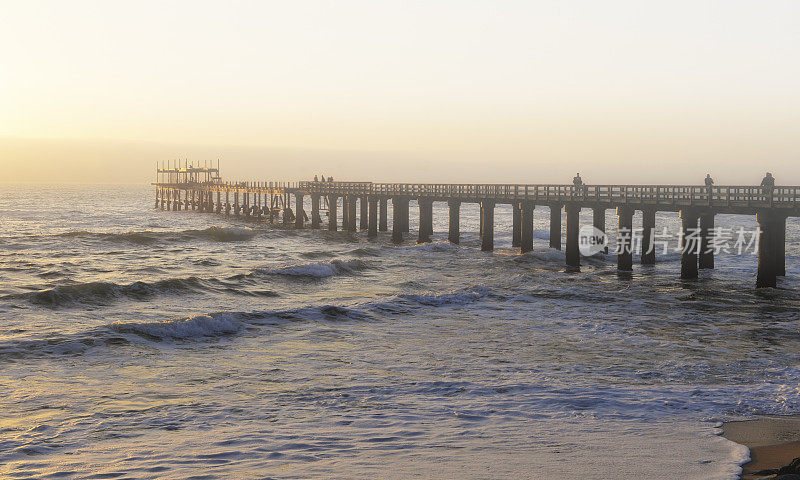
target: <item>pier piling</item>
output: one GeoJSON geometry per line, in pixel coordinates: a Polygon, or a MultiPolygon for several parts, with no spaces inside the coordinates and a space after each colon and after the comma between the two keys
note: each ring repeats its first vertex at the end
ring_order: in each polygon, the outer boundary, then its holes
{"type": "Polygon", "coordinates": [[[377,237],[378,233],[378,199],[374,197],[369,197],[368,202],[368,238],[373,239],[377,237]]]}
{"type": "Polygon", "coordinates": [[[713,246],[711,243],[715,225],[715,217],[713,213],[703,213],[700,217],[700,229],[699,233],[700,237],[699,264],[699,269],[714,269],[714,255],[713,246]]]}
{"type": "Polygon", "coordinates": [[[641,265],[654,265],[656,260],[654,240],[653,236],[656,224],[656,212],[652,209],[642,209],[642,233],[641,256],[641,265]]]}
{"type": "Polygon", "coordinates": [[[403,239],[403,203],[407,204],[407,200],[400,197],[393,197],[392,200],[393,210],[392,233],[392,241],[395,243],[401,243],[403,239]]]}
{"type": "Polygon", "coordinates": [[[633,242],[633,228],[632,230],[634,209],[630,207],[623,207],[617,207],[618,224],[617,239],[617,261],[618,271],[625,272],[629,272],[633,270],[632,266],[633,242]]]}
{"type": "Polygon", "coordinates": [[[579,237],[579,229],[580,205],[569,203],[565,205],[566,215],[566,249],[565,254],[566,260],[566,264],[569,270],[575,271],[579,270],[580,264],[579,237]]]}
{"type": "Polygon", "coordinates": [[[564,205],[558,204],[550,204],[550,248],[553,248],[557,250],[561,250],[561,211],[564,205]]]}
{"type": "Polygon", "coordinates": [[[328,200],[329,207],[328,214],[328,230],[333,232],[337,231],[337,221],[338,223],[337,214],[337,209],[338,199],[336,195],[329,195],[328,200]]]}
{"type": "Polygon", "coordinates": [[[685,209],[680,211],[680,217],[682,221],[681,244],[681,279],[696,279],[698,276],[698,252],[700,247],[698,223],[699,216],[697,212],[691,209],[685,209]]]}
{"type": "Polygon", "coordinates": [[[480,213],[483,226],[483,230],[481,236],[481,251],[492,251],[494,247],[494,213],[495,203],[491,200],[482,200],[480,203],[480,213]]]}
{"type": "Polygon", "coordinates": [[[360,222],[359,226],[362,231],[368,230],[368,200],[366,196],[361,196],[360,201],[360,222]]]}
{"type": "Polygon", "coordinates": [[[521,232],[522,214],[520,205],[519,201],[512,204],[512,247],[520,247],[521,243],[521,232]]]}
{"type": "Polygon", "coordinates": [[[379,199],[379,216],[378,231],[384,232],[388,230],[388,217],[387,213],[388,209],[388,199],[384,197],[379,199]]]}
{"type": "Polygon", "coordinates": [[[520,205],[521,211],[520,228],[521,226],[520,239],[520,249],[521,253],[526,253],[533,250],[534,231],[533,224],[533,217],[535,206],[534,202],[527,202],[523,201],[520,205]]]}
{"type": "Polygon", "coordinates": [[[417,243],[426,243],[431,241],[431,237],[433,233],[433,216],[432,211],[433,201],[428,199],[418,199],[419,213],[419,231],[417,243]]]}
{"type": "Polygon", "coordinates": [[[461,202],[456,200],[448,200],[449,214],[449,218],[448,241],[454,244],[459,244],[460,240],[460,208],[461,202]]]}

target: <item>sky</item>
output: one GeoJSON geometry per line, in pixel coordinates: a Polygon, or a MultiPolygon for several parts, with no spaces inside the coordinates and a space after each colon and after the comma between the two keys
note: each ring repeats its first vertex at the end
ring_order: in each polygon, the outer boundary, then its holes
{"type": "Polygon", "coordinates": [[[402,0],[274,1],[0,1],[0,182],[92,182],[133,183],[154,181],[156,163],[184,159],[198,163],[220,159],[223,177],[233,180],[300,180],[320,173],[344,180],[494,183],[568,183],[577,171],[592,184],[698,184],[709,171],[719,185],[758,183],[768,169],[780,184],[800,184],[800,1],[745,1],[741,0],[648,2],[611,0],[539,1],[402,0]]]}

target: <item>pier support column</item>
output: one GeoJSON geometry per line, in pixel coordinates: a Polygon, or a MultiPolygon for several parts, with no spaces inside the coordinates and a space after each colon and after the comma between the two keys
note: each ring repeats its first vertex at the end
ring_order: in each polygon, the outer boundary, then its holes
{"type": "Polygon", "coordinates": [[[286,226],[290,225],[295,222],[296,217],[294,213],[290,207],[288,202],[285,202],[283,212],[283,224],[286,226]]]}
{"type": "MultiPolygon", "coordinates": [[[[239,191],[237,190],[234,194],[234,213],[237,217],[240,213],[241,208],[239,202],[239,191]]],[[[194,208],[194,202],[192,199],[192,208],[194,208]]],[[[192,197],[194,197],[194,194],[192,194],[192,197]]]]}
{"type": "Polygon", "coordinates": [[[350,212],[349,211],[350,202],[349,201],[349,196],[345,195],[342,198],[342,230],[347,231],[348,229],[350,212]]]}
{"type": "Polygon", "coordinates": [[[785,261],[785,249],[786,227],[786,217],[780,216],[777,221],[775,238],[776,246],[776,274],[779,276],[786,276],[785,261]]]}
{"type": "Polygon", "coordinates": [[[337,231],[337,226],[338,218],[337,209],[338,197],[334,195],[328,195],[328,230],[333,232],[337,231]]]}
{"type": "Polygon", "coordinates": [[[229,194],[229,190],[226,189],[226,194],[225,211],[226,215],[229,215],[231,210],[230,198],[229,194]]]}
{"type": "Polygon", "coordinates": [[[197,199],[196,210],[201,213],[204,211],[203,191],[197,191],[197,199]]]}
{"type": "Polygon", "coordinates": [[[769,212],[759,212],[756,217],[759,225],[758,252],[758,268],[756,284],[756,288],[777,287],[778,264],[779,265],[777,242],[776,237],[780,237],[781,223],[786,221],[775,215],[769,212]]]}
{"type": "Polygon", "coordinates": [[[368,200],[368,238],[376,238],[378,233],[378,199],[374,197],[370,197],[368,200]]]}
{"type": "Polygon", "coordinates": [[[295,202],[296,206],[295,211],[295,228],[304,228],[305,211],[304,210],[304,196],[296,193],[295,196],[295,202]]]}
{"type": "Polygon", "coordinates": [[[216,193],[217,193],[217,197],[216,212],[217,214],[221,213],[222,209],[221,192],[219,189],[216,193]]]}
{"type": "Polygon", "coordinates": [[[361,231],[368,230],[368,200],[366,196],[362,196],[360,199],[360,222],[359,226],[361,231]]]}
{"type": "Polygon", "coordinates": [[[378,231],[384,232],[388,230],[388,217],[387,213],[388,209],[388,198],[379,198],[379,212],[378,231]]]}
{"type": "Polygon", "coordinates": [[[579,239],[578,240],[580,225],[579,219],[580,213],[580,206],[576,204],[567,204],[565,208],[566,212],[566,250],[565,254],[567,267],[571,270],[579,270],[580,264],[579,239]]]}
{"type": "Polygon", "coordinates": [[[356,213],[357,197],[353,196],[348,196],[348,224],[346,228],[348,232],[357,232],[356,224],[357,218],[356,213]]]}
{"type": "Polygon", "coordinates": [[[410,206],[410,202],[407,197],[402,204],[402,225],[403,233],[410,233],[410,217],[409,212],[410,206]]]}
{"type": "MultiPolygon", "coordinates": [[[[606,207],[593,207],[593,227],[601,232],[605,235],[606,233],[606,207]]],[[[606,245],[604,249],[603,253],[608,254],[608,246],[606,240],[606,245]]]]}
{"type": "Polygon", "coordinates": [[[711,236],[714,232],[715,226],[715,215],[712,213],[705,213],[700,216],[700,233],[699,269],[714,269],[714,248],[711,244],[711,236]]]}
{"type": "Polygon", "coordinates": [[[522,201],[520,205],[521,213],[521,217],[520,221],[521,225],[520,240],[520,249],[521,253],[526,253],[533,250],[534,231],[533,224],[533,217],[535,206],[533,202],[522,201]]]}
{"type": "Polygon", "coordinates": [[[560,204],[550,204],[550,241],[549,243],[550,247],[557,250],[561,250],[561,210],[563,206],[560,204]]]}
{"type": "Polygon", "coordinates": [[[404,213],[403,204],[408,204],[408,200],[401,197],[392,197],[393,212],[392,233],[392,241],[395,243],[401,243],[403,239],[403,211],[404,213]]]}
{"type": "Polygon", "coordinates": [[[277,204],[277,200],[276,196],[271,194],[270,197],[269,220],[270,225],[274,224],[276,214],[277,204]]]}
{"type": "Polygon", "coordinates": [[[522,214],[520,205],[519,201],[512,204],[512,247],[520,247],[521,241],[521,232],[522,214]]]}
{"type": "Polygon", "coordinates": [[[157,209],[159,208],[160,196],[160,188],[158,187],[156,187],[155,192],[156,190],[155,203],[155,207],[153,207],[157,209]]]}
{"type": "Polygon", "coordinates": [[[311,195],[311,228],[320,228],[321,223],[320,210],[320,195],[311,195]]]}
{"type": "Polygon", "coordinates": [[[633,228],[632,230],[634,209],[630,207],[619,207],[616,209],[618,217],[617,246],[617,256],[618,270],[624,272],[628,272],[632,271],[633,236],[633,228]]]}
{"type": "Polygon", "coordinates": [[[419,213],[419,231],[417,243],[427,243],[431,241],[431,236],[433,232],[432,219],[432,210],[433,200],[425,199],[418,199],[419,213]]]}
{"type": "Polygon", "coordinates": [[[493,236],[494,230],[494,211],[495,203],[491,200],[484,200],[480,202],[480,213],[483,227],[481,235],[481,251],[492,251],[494,246],[494,240],[493,236]]]}
{"type": "Polygon", "coordinates": [[[460,242],[460,208],[461,202],[457,200],[448,200],[449,214],[449,222],[448,239],[450,243],[457,244],[460,242]]]}
{"type": "Polygon", "coordinates": [[[641,265],[654,265],[656,261],[654,240],[653,236],[655,229],[655,219],[656,211],[653,209],[642,209],[643,220],[642,223],[643,228],[642,232],[641,259],[641,265]]]}
{"type": "Polygon", "coordinates": [[[696,279],[698,276],[698,252],[700,247],[698,223],[699,214],[696,211],[688,209],[680,210],[680,216],[682,221],[681,242],[681,279],[696,279]]]}

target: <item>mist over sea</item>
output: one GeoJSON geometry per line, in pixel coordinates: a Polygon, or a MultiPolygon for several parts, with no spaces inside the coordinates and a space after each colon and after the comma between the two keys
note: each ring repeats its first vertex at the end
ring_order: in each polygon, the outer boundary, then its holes
{"type": "MultiPolygon", "coordinates": [[[[434,243],[415,246],[416,204],[411,205],[411,232],[403,245],[391,244],[388,232],[369,242],[363,234],[289,229],[222,215],[155,210],[152,187],[0,185],[0,475],[4,478],[256,479],[273,478],[329,478],[734,479],[748,450],[717,435],[720,421],[762,414],[800,414],[800,223],[787,221],[787,277],[779,280],[779,289],[755,290],[756,255],[717,255],[715,271],[701,271],[699,281],[680,281],[679,253],[659,254],[655,268],[635,266],[632,278],[618,277],[615,256],[583,258],[581,273],[564,273],[564,253],[547,248],[547,207],[535,210],[535,251],[524,255],[511,248],[511,208],[497,206],[494,253],[480,252],[477,206],[462,204],[462,245],[447,244],[447,205],[434,204],[434,243]]],[[[716,226],[756,228],[754,217],[718,215],[716,226]]],[[[657,224],[677,233],[677,213],[659,213],[657,224]]],[[[606,220],[613,240],[616,218],[611,209],[606,220]]],[[[590,210],[581,219],[590,224],[590,210]]]]}

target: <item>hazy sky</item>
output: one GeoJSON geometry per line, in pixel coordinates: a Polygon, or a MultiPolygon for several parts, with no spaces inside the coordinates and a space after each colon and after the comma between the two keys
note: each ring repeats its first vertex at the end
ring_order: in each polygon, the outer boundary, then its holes
{"type": "Polygon", "coordinates": [[[318,172],[354,180],[483,182],[568,182],[577,170],[591,183],[699,183],[707,170],[722,184],[758,182],[768,168],[782,184],[800,184],[800,1],[463,1],[195,1],[0,1],[0,181],[151,181],[157,159],[221,159],[224,177],[297,180],[318,172]]]}

